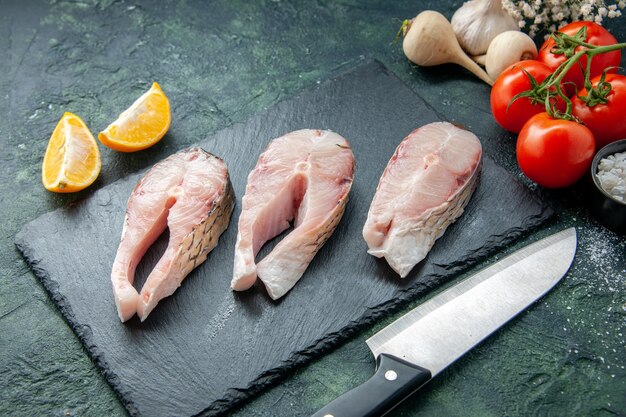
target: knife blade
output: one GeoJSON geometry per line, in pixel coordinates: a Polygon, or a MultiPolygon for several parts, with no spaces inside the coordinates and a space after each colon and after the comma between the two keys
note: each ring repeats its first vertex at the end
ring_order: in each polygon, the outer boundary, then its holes
{"type": "Polygon", "coordinates": [[[334,400],[311,417],[367,417],[382,416],[479,343],[552,289],[568,271],[576,254],[577,240],[575,228],[568,228],[524,247],[451,287],[412,310],[369,338],[366,342],[375,356],[377,366],[375,374],[369,380],[334,400]]]}

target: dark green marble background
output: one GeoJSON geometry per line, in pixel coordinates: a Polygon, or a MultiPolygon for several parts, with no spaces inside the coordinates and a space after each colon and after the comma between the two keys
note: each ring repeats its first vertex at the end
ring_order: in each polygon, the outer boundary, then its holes
{"type": "MultiPolygon", "coordinates": [[[[379,59],[443,115],[472,129],[481,137],[487,153],[558,209],[557,220],[521,243],[526,243],[567,226],[575,225],[579,233],[579,252],[573,268],[561,284],[539,303],[459,361],[391,414],[395,416],[626,416],[626,239],[602,228],[585,209],[586,188],[583,183],[567,190],[547,191],[526,181],[515,164],[514,137],[500,129],[491,118],[488,101],[489,88],[458,67],[417,68],[406,61],[399,47],[391,44],[401,20],[430,7],[450,17],[461,1],[231,1],[213,2],[191,1],[0,1],[0,238],[0,416],[120,416],[126,413],[15,248],[12,240],[22,224],[48,211],[88,196],[90,192],[149,165],[225,126],[237,122],[317,82],[331,77],[372,58],[379,59]],[[157,146],[137,154],[119,154],[101,146],[103,165],[101,176],[90,189],[74,195],[53,195],[40,184],[41,163],[50,133],[65,110],[80,115],[95,134],[102,129],[155,81],[159,81],[172,102],[172,129],[157,146]]],[[[387,323],[380,323],[234,412],[234,416],[306,416],[341,393],[365,380],[374,370],[374,361],[363,340],[387,323]]],[[[619,40],[626,41],[625,18],[619,18],[606,24],[619,40]]]]}

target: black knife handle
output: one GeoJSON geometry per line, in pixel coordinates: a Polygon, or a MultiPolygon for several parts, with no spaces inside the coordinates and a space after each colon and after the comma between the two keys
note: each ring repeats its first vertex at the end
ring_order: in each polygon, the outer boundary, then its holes
{"type": "Polygon", "coordinates": [[[310,417],[378,417],[385,414],[431,379],[431,371],[412,364],[391,355],[380,354],[377,360],[377,369],[375,374],[367,381],[337,398],[310,417]]]}

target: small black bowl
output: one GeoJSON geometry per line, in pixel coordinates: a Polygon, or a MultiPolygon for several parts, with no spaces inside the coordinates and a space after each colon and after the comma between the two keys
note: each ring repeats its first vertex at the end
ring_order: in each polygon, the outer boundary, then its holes
{"type": "Polygon", "coordinates": [[[615,199],[602,188],[599,180],[596,174],[600,160],[610,155],[620,152],[626,152],[626,138],[609,144],[600,149],[595,156],[592,162],[590,171],[591,174],[593,195],[589,202],[593,213],[598,220],[605,226],[614,231],[622,234],[626,234],[626,203],[615,199]]]}

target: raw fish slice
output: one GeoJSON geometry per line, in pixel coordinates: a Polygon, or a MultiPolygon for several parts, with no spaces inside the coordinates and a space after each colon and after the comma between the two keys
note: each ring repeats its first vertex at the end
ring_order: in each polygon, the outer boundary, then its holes
{"type": "Polygon", "coordinates": [[[372,202],[363,231],[363,236],[369,247],[368,253],[378,257],[385,257],[390,266],[402,277],[406,276],[415,265],[425,258],[435,242],[462,213],[477,185],[482,159],[482,147],[477,137],[472,133],[446,122],[428,124],[415,130],[400,143],[382,175],[372,202]]]}
{"type": "Polygon", "coordinates": [[[278,299],[291,289],[300,278],[319,249],[332,234],[343,214],[352,183],[354,170],[354,158],[348,142],[336,133],[320,130],[299,130],[273,140],[259,159],[255,168],[249,175],[245,194],[243,198],[235,254],[233,279],[231,285],[234,290],[241,291],[248,289],[255,283],[257,276],[263,281],[272,299],[278,299]],[[290,227],[292,220],[295,228],[257,265],[254,258],[265,243],[290,227]]]}
{"type": "Polygon", "coordinates": [[[216,246],[219,236],[227,228],[234,203],[233,193],[226,166],[222,160],[198,148],[192,148],[177,153],[156,164],[138,183],[130,196],[120,243],[113,266],[111,278],[119,317],[124,322],[137,313],[143,322],[160,300],[172,294],[191,270],[206,260],[209,252],[216,246]],[[168,226],[169,228],[169,242],[164,254],[148,277],[139,295],[133,286],[135,270],[146,251],[168,226]]]}

